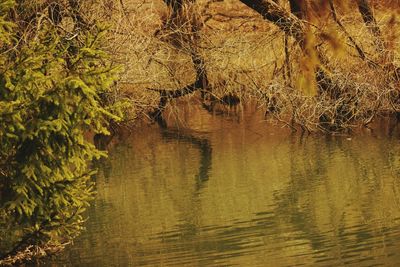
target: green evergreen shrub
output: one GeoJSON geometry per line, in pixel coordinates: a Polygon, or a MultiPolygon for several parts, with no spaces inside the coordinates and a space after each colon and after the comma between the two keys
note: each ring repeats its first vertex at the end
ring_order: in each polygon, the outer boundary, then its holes
{"type": "Polygon", "coordinates": [[[104,152],[98,151],[85,135],[89,132],[107,134],[107,125],[109,120],[118,120],[121,116],[121,105],[114,103],[105,103],[103,96],[109,92],[117,76],[117,70],[111,67],[106,54],[101,48],[101,42],[105,29],[95,25],[89,29],[80,31],[74,36],[65,35],[49,21],[43,20],[35,29],[34,34],[21,32],[16,23],[10,17],[10,11],[15,3],[11,0],[1,0],[0,5],[0,200],[0,261],[10,255],[15,255],[30,246],[44,246],[50,244],[59,244],[71,239],[82,229],[83,213],[93,195],[93,183],[90,177],[95,173],[90,168],[91,161],[105,155],[104,152]]]}

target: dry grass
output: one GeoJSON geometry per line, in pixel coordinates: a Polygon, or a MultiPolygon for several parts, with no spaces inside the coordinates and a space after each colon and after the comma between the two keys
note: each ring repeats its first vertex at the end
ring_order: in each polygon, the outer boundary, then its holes
{"type": "MultiPolygon", "coordinates": [[[[393,66],[400,66],[399,42],[400,28],[395,16],[396,9],[389,9],[381,3],[375,3],[376,17],[387,47],[386,55],[376,51],[373,37],[363,23],[361,17],[354,8],[350,10],[338,7],[338,16],[348,33],[362,49],[370,61],[375,62],[375,66],[360,58],[356,50],[345,34],[330,17],[324,17],[313,21],[312,31],[317,34],[325,33],[337,39],[333,42],[316,40],[328,63],[329,72],[343,94],[339,99],[333,100],[323,95],[317,97],[312,89],[301,89],[298,81],[304,78],[304,55],[293,40],[289,40],[288,45],[291,79],[287,77],[287,65],[285,51],[284,35],[277,27],[263,20],[260,16],[237,1],[200,1],[186,15],[191,16],[190,12],[197,12],[203,20],[200,35],[201,41],[196,44],[196,49],[204,59],[213,96],[218,99],[230,93],[239,96],[242,100],[257,99],[264,110],[273,104],[279,112],[270,113],[272,118],[280,121],[291,127],[314,131],[321,129],[321,116],[327,116],[329,127],[324,127],[325,130],[336,130],[369,124],[376,115],[400,110],[399,104],[393,96],[398,95],[399,83],[393,80],[393,66]],[[342,109],[346,109],[349,114],[342,118],[337,119],[337,113],[342,109]]],[[[147,89],[154,88],[175,89],[183,87],[195,80],[195,71],[190,56],[193,43],[178,42],[179,36],[188,36],[187,27],[184,23],[172,32],[162,28],[171,13],[162,1],[138,0],[126,0],[122,2],[109,1],[113,8],[102,9],[95,15],[108,21],[111,25],[108,50],[112,53],[116,63],[124,65],[125,70],[119,83],[119,88],[130,100],[132,104],[131,115],[136,118],[145,116],[151,110],[157,107],[159,94],[147,89]]],[[[396,1],[389,2],[392,6],[398,4],[396,1]]]]}

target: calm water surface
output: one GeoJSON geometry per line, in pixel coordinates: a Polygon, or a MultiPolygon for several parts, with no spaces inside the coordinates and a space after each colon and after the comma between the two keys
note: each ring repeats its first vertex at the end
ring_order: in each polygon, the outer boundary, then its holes
{"type": "Polygon", "coordinates": [[[65,252],[47,264],[54,266],[343,266],[400,266],[400,135],[365,133],[349,136],[300,136],[263,122],[260,117],[248,114],[243,118],[215,116],[203,114],[176,128],[163,131],[156,127],[148,127],[136,130],[127,138],[112,148],[110,158],[105,162],[97,178],[97,197],[88,213],[87,230],[65,252]]]}

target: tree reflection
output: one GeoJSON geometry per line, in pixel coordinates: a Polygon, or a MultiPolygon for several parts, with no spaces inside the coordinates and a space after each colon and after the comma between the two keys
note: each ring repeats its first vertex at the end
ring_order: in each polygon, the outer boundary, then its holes
{"type": "Polygon", "coordinates": [[[203,187],[205,182],[209,180],[210,172],[212,165],[212,147],[209,140],[203,137],[198,137],[193,134],[171,129],[163,129],[161,132],[164,139],[169,140],[179,140],[177,141],[188,143],[199,149],[200,153],[200,160],[198,172],[196,176],[196,190],[197,192],[203,187]]]}

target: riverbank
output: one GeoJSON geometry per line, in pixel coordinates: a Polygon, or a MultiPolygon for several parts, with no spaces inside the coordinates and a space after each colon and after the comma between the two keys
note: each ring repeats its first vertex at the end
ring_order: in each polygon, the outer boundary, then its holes
{"type": "MultiPolygon", "coordinates": [[[[145,0],[107,1],[62,1],[55,3],[42,0],[33,2],[5,0],[0,5],[0,117],[0,139],[2,147],[0,165],[0,234],[6,241],[0,243],[1,258],[13,253],[17,257],[39,255],[54,248],[47,242],[72,237],[81,231],[84,220],[82,215],[94,193],[92,162],[106,155],[107,149],[125,141],[132,132],[144,130],[139,125],[160,127],[163,139],[174,138],[181,133],[182,140],[200,149],[206,158],[212,150],[203,130],[217,121],[226,127],[226,121],[237,122],[229,131],[247,131],[246,124],[254,121],[263,125],[261,134],[298,134],[302,136],[352,136],[364,131],[375,132],[384,129],[388,136],[396,134],[400,109],[399,22],[396,18],[400,9],[397,1],[387,1],[369,6],[367,1],[344,4],[340,1],[314,2],[297,10],[292,9],[294,1],[160,1],[145,0]],[[99,152],[84,136],[91,131],[99,152]],[[98,25],[98,21],[107,22],[108,26],[98,25]]],[[[205,166],[198,173],[199,177],[208,173],[205,166]]]]}
{"type": "Polygon", "coordinates": [[[33,264],[39,262],[43,259],[59,253],[63,251],[68,245],[71,245],[71,242],[60,244],[53,244],[49,243],[41,246],[31,245],[27,247],[13,255],[11,255],[1,260],[0,261],[0,266],[21,266],[25,264],[33,264]]]}
{"type": "MultiPolygon", "coordinates": [[[[135,11],[135,1],[128,1],[124,7],[135,17],[129,23],[120,25],[120,32],[113,32],[110,38],[116,42],[122,41],[128,45],[110,51],[118,63],[122,61],[126,68],[120,82],[120,88],[130,98],[133,105],[132,113],[139,117],[148,116],[181,98],[197,101],[206,94],[206,99],[199,101],[205,108],[212,109],[214,103],[220,104],[228,96],[233,95],[243,103],[256,100],[259,105],[269,110],[277,120],[307,131],[339,132],[346,129],[370,124],[375,117],[390,112],[400,112],[399,91],[399,23],[396,19],[396,2],[374,3],[374,15],[386,48],[382,50],[377,50],[375,38],[365,23],[355,4],[338,4],[333,11],[326,7],[318,14],[317,10],[311,11],[311,28],[306,27],[308,36],[313,35],[307,41],[316,46],[306,53],[299,45],[300,41],[290,37],[275,23],[267,20],[238,1],[214,2],[197,1],[185,16],[199,17],[200,24],[195,33],[187,29],[192,22],[188,17],[182,16],[181,20],[189,19],[183,25],[177,24],[171,28],[167,27],[169,19],[174,15],[163,2],[146,1],[135,11]],[[325,78],[319,81],[330,82],[329,87],[316,85],[316,66],[323,69],[325,78]],[[196,66],[191,57],[194,51],[201,65],[196,66]],[[186,42],[191,33],[196,42],[186,42]],[[203,77],[199,74],[195,71],[200,67],[203,77]]],[[[279,1],[284,10],[289,11],[289,1],[279,1]]],[[[123,21],[116,11],[115,22],[123,21]]]]}

